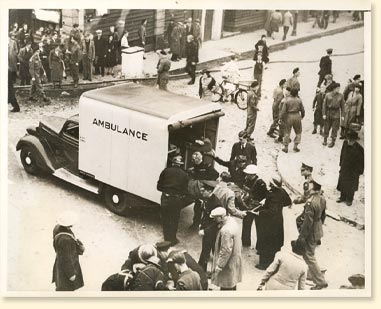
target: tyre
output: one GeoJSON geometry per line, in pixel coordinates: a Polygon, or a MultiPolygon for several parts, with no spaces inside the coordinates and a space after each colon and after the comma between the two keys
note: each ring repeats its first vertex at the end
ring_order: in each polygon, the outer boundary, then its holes
{"type": "Polygon", "coordinates": [[[234,97],[235,102],[237,105],[239,109],[243,110],[247,109],[247,91],[243,89],[239,89],[235,95],[235,99],[234,97]]]}
{"type": "Polygon", "coordinates": [[[116,188],[107,185],[104,192],[104,198],[107,208],[111,211],[118,215],[124,216],[126,214],[129,207],[128,195],[126,192],[116,188]]]}
{"type": "Polygon", "coordinates": [[[36,151],[33,147],[29,146],[26,145],[21,148],[20,157],[23,166],[26,172],[30,174],[35,175],[39,174],[40,170],[39,166],[37,165],[38,155],[36,151]]]}
{"type": "Polygon", "coordinates": [[[219,85],[217,85],[212,91],[212,96],[211,98],[212,102],[217,102],[221,101],[223,92],[222,87],[219,85]]]}

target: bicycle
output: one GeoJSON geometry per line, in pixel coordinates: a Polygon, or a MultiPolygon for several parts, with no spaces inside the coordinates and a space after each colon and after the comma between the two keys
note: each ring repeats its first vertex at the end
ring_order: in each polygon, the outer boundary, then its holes
{"type": "Polygon", "coordinates": [[[242,84],[230,82],[230,81],[224,79],[221,83],[217,84],[212,91],[212,96],[211,100],[214,102],[218,102],[223,100],[222,99],[224,94],[224,92],[226,97],[231,97],[231,101],[235,100],[234,101],[239,109],[243,110],[247,109],[247,90],[241,87],[244,87],[248,88],[248,86],[242,84]],[[235,85],[235,89],[232,90],[227,88],[224,86],[228,83],[233,84],[235,85]]]}

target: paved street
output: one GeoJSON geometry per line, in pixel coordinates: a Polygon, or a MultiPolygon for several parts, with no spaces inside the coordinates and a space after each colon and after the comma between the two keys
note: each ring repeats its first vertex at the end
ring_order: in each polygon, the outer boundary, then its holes
{"type": "MultiPolygon", "coordinates": [[[[131,249],[142,243],[153,243],[162,239],[158,209],[140,208],[133,210],[126,218],[120,217],[108,211],[98,197],[52,177],[35,177],[28,174],[23,170],[15,145],[28,126],[35,124],[45,115],[70,116],[78,112],[78,100],[61,99],[44,108],[37,105],[27,106],[21,101],[22,113],[9,115],[9,168],[8,239],[8,282],[7,287],[9,291],[54,291],[54,286],[50,284],[52,268],[55,256],[52,246],[52,231],[57,216],[63,208],[77,211],[80,217],[80,223],[73,230],[86,246],[86,251],[81,261],[86,286],[81,291],[99,291],[102,283],[109,275],[118,271],[131,249]]],[[[359,52],[363,50],[363,40],[354,38],[362,38],[363,29],[361,28],[290,47],[286,50],[272,53],[270,57],[272,62],[264,73],[262,89],[262,98],[255,131],[253,135],[258,154],[258,163],[261,177],[267,181],[269,176],[277,170],[277,157],[281,146],[266,135],[271,119],[272,92],[281,78],[290,78],[293,68],[298,66],[301,71],[301,96],[306,109],[306,116],[303,121],[303,131],[301,147],[301,154],[310,155],[312,159],[329,158],[333,165],[337,166],[337,150],[334,157],[322,146],[317,150],[315,143],[321,146],[321,136],[311,136],[313,115],[312,110],[312,102],[318,77],[318,62],[303,62],[319,59],[330,46],[338,54],[359,52]],[[301,61],[294,64],[288,61],[301,61]]],[[[327,270],[326,277],[329,284],[328,289],[337,289],[340,285],[348,284],[347,277],[352,274],[364,272],[364,232],[344,223],[327,218],[325,226],[325,235],[316,253],[320,266],[327,270]]],[[[237,133],[245,127],[246,111],[239,110],[235,104],[226,103],[222,105],[225,115],[220,121],[219,142],[216,151],[218,156],[225,159],[229,157],[232,144],[236,141],[237,133]]],[[[363,53],[332,58],[335,81],[342,83],[342,91],[348,79],[359,73],[363,76],[363,53]]],[[[178,237],[181,241],[178,247],[186,248],[193,257],[198,259],[201,246],[201,240],[197,233],[188,231],[192,216],[192,205],[182,211],[178,237]]],[[[246,248],[244,252],[244,273],[243,282],[237,286],[241,290],[253,290],[259,282],[263,272],[253,267],[258,260],[254,249],[246,248]]],[[[302,210],[301,206],[294,206],[290,209],[284,209],[285,223],[285,245],[289,245],[290,240],[296,238],[295,218],[302,210]]],[[[198,97],[198,83],[192,86],[187,86],[187,80],[170,81],[169,90],[181,94],[198,97]]],[[[361,177],[360,182],[361,191],[356,193],[356,216],[364,216],[364,181],[361,177]]],[[[330,193],[328,197],[328,207],[335,207],[333,188],[326,188],[330,193]]],[[[242,80],[252,80],[252,69],[242,70],[242,80]]],[[[254,65],[252,60],[239,61],[239,66],[243,68],[254,65]]],[[[295,161],[296,155],[291,152],[286,159],[290,162],[295,161]]],[[[335,147],[340,149],[343,142],[339,141],[335,147]]],[[[217,163],[218,171],[224,170],[217,163]]],[[[331,180],[334,186],[337,177],[331,180]]],[[[253,239],[255,239],[255,228],[253,228],[253,239]]],[[[147,172],[142,165],[142,173],[147,172]]],[[[220,78],[217,72],[214,77],[220,78]]]]}

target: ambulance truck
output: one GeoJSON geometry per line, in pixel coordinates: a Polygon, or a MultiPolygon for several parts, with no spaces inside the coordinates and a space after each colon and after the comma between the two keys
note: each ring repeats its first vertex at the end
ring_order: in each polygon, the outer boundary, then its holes
{"type": "Polygon", "coordinates": [[[220,104],[176,94],[166,91],[133,83],[127,83],[88,91],[82,94],[79,101],[79,114],[68,118],[50,116],[40,121],[38,127],[29,127],[25,136],[20,139],[16,147],[20,152],[21,161],[25,170],[31,174],[48,173],[101,196],[110,210],[120,215],[125,215],[129,208],[135,205],[137,200],[158,205],[160,201],[160,193],[156,188],[160,173],[169,163],[172,156],[180,154],[185,158],[185,170],[189,167],[192,152],[199,147],[210,146],[212,151],[216,148],[219,122],[219,118],[224,115],[220,104]],[[203,146],[203,141],[208,141],[203,146]]]}

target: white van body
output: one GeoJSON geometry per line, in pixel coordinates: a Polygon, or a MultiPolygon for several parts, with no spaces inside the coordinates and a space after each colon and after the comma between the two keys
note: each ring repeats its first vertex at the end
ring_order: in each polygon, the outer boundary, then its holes
{"type": "Polygon", "coordinates": [[[160,192],[155,188],[160,174],[167,165],[170,130],[174,128],[192,127],[192,121],[200,123],[206,119],[213,119],[216,124],[212,131],[205,127],[212,136],[214,147],[217,139],[218,118],[223,115],[220,104],[180,95],[133,83],[123,84],[94,90],[83,93],[79,102],[79,170],[100,182],[128,192],[156,203],[160,203],[160,192]]]}

